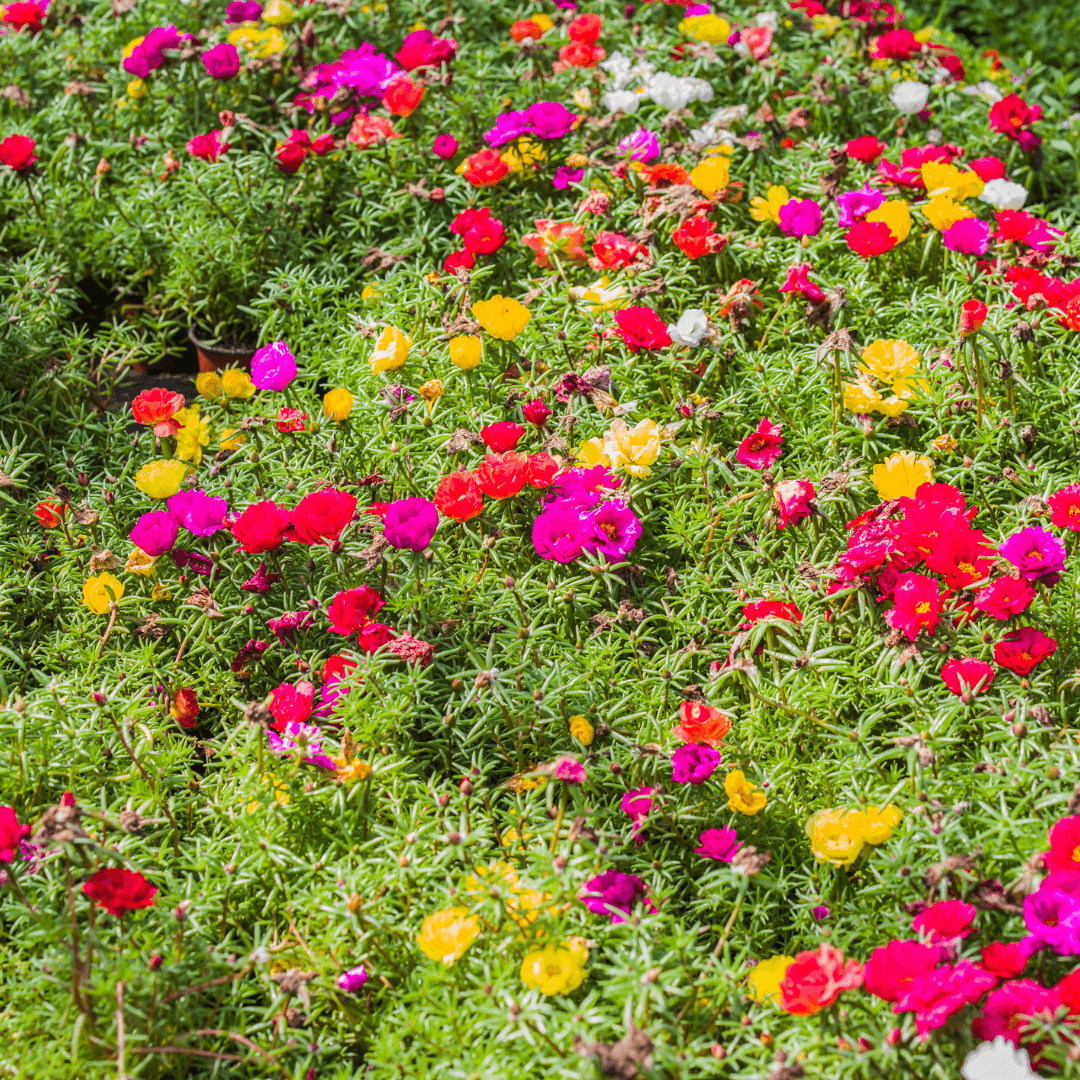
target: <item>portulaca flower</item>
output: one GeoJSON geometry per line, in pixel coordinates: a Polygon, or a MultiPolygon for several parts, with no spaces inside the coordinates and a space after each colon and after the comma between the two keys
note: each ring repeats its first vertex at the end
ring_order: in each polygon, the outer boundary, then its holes
{"type": "Polygon", "coordinates": [[[999,210],[1022,210],[1028,196],[1028,190],[1023,185],[1001,178],[986,181],[980,199],[999,210]]]}
{"type": "Polygon", "coordinates": [[[767,27],[775,34],[778,29],[778,13],[774,11],[759,12],[755,17],[755,24],[760,27],[767,27]]]}
{"type": "Polygon", "coordinates": [[[632,68],[633,64],[632,59],[619,51],[614,51],[610,57],[600,63],[599,67],[611,77],[613,90],[622,90],[632,79],[632,68]]]}
{"type": "Polygon", "coordinates": [[[898,111],[906,115],[912,115],[921,111],[927,104],[930,89],[928,85],[916,81],[904,80],[895,85],[890,95],[891,102],[898,111]]]}
{"type": "Polygon", "coordinates": [[[710,328],[708,316],[703,309],[688,309],[680,317],[677,323],[668,325],[667,330],[673,344],[694,347],[700,346],[706,337],[710,335],[710,328]]]}
{"type": "Polygon", "coordinates": [[[961,1070],[964,1080],[1038,1080],[1038,1076],[1030,1069],[1027,1051],[1015,1049],[1010,1042],[1000,1035],[991,1042],[985,1042],[968,1054],[961,1070]]]}
{"type": "Polygon", "coordinates": [[[975,97],[980,97],[992,104],[1002,100],[1003,96],[998,87],[991,80],[983,80],[975,84],[965,87],[961,91],[963,94],[975,97]]]}
{"type": "Polygon", "coordinates": [[[628,115],[634,113],[638,109],[642,95],[630,90],[612,90],[604,93],[601,100],[604,108],[611,112],[619,111],[628,115]]]}

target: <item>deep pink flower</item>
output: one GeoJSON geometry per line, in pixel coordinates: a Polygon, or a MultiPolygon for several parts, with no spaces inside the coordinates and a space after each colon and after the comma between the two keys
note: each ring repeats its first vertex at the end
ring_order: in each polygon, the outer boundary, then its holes
{"type": "Polygon", "coordinates": [[[653,309],[642,306],[635,306],[616,311],[614,316],[620,336],[627,347],[632,353],[665,347],[672,343],[666,324],[653,309]]]}
{"type": "Polygon", "coordinates": [[[432,152],[441,159],[445,160],[454,156],[458,149],[458,141],[450,134],[444,133],[437,136],[434,141],[432,147],[432,152]]]}
{"type": "Polygon", "coordinates": [[[187,144],[186,148],[189,154],[202,159],[210,163],[216,162],[221,155],[229,151],[231,144],[221,141],[222,130],[214,130],[207,134],[193,137],[187,144]]]}
{"type": "Polygon", "coordinates": [[[284,535],[290,524],[290,516],[288,511],[271,501],[263,501],[248,506],[240,516],[231,524],[231,531],[234,537],[240,544],[243,551],[250,553],[261,553],[277,549],[284,542],[284,535]]]}
{"type": "Polygon", "coordinates": [[[1039,664],[1053,654],[1057,648],[1057,641],[1029,625],[1007,633],[994,647],[994,658],[997,664],[1020,676],[1026,676],[1039,664]]]}
{"type": "Polygon", "coordinates": [[[812,200],[792,199],[779,208],[779,226],[785,234],[793,236],[815,236],[821,231],[823,219],[820,205],[812,200]]]}
{"type": "Polygon", "coordinates": [[[993,231],[988,223],[974,217],[960,219],[942,233],[943,242],[945,247],[958,253],[981,256],[987,252],[993,231]]]}
{"type": "Polygon", "coordinates": [[[874,950],[864,965],[864,988],[876,996],[886,1001],[895,1002],[909,989],[913,980],[933,970],[942,958],[942,950],[937,946],[909,940],[894,940],[887,945],[874,950]]]}
{"type": "Polygon", "coordinates": [[[0,806],[0,863],[8,864],[12,862],[21,843],[31,833],[31,825],[19,823],[14,808],[7,806],[0,806]]]}
{"type": "Polygon", "coordinates": [[[816,496],[814,485],[808,481],[791,479],[782,481],[772,490],[778,513],[778,528],[785,528],[789,523],[797,524],[812,514],[813,510],[812,502],[816,496]]]}
{"type": "Polygon", "coordinates": [[[935,944],[952,944],[974,932],[972,925],[976,914],[976,909],[973,905],[957,900],[947,900],[932,904],[913,919],[912,925],[915,930],[935,944]]]}
{"type": "Polygon", "coordinates": [[[130,540],[147,555],[153,558],[168,552],[175,544],[178,534],[179,526],[176,518],[167,510],[144,513],[130,532],[130,540]]]}
{"type": "Polygon", "coordinates": [[[622,499],[611,499],[601,504],[599,508],[586,515],[584,521],[585,527],[591,530],[591,535],[583,542],[583,549],[592,554],[600,553],[611,564],[623,561],[632,553],[643,531],[643,527],[639,519],[622,499]]]}
{"type": "Polygon", "coordinates": [[[994,680],[995,672],[991,664],[975,658],[965,658],[949,660],[942,669],[942,679],[953,694],[961,696],[966,692],[977,695],[987,691],[994,680]]]}
{"type": "Polygon", "coordinates": [[[806,263],[802,263],[788,268],[786,280],[779,288],[779,292],[794,292],[814,303],[819,303],[825,299],[825,294],[817,284],[811,281],[808,276],[811,269],[810,265],[806,263]]]}
{"type": "Polygon", "coordinates": [[[279,731],[284,731],[286,725],[291,722],[306,722],[311,715],[314,702],[315,686],[310,682],[302,680],[299,684],[283,683],[274,690],[270,710],[275,720],[274,727],[279,731]]]}
{"type": "Polygon", "coordinates": [[[231,79],[239,73],[240,66],[239,55],[235,46],[229,42],[223,42],[202,53],[201,60],[208,74],[216,80],[226,80],[231,79]]]}
{"type": "Polygon", "coordinates": [[[1080,872],[1080,815],[1070,815],[1062,818],[1051,827],[1048,834],[1050,850],[1043,854],[1044,863],[1050,872],[1080,872]]]}
{"type": "Polygon", "coordinates": [[[1036,589],[1028,582],[1021,578],[1003,577],[994,580],[987,586],[977,592],[973,606],[993,618],[1003,621],[1024,611],[1036,596],[1036,589]]]}
{"type": "Polygon", "coordinates": [[[210,496],[202,489],[182,489],[167,500],[168,510],[184,528],[196,536],[207,536],[212,535],[224,527],[224,517],[228,508],[227,499],[210,496]]]}
{"type": "Polygon", "coordinates": [[[1029,1018],[1040,1016],[1046,1020],[1056,1011],[1059,1001],[1058,995],[1053,988],[1047,989],[1030,979],[1010,981],[990,992],[981,1013],[973,1022],[973,1031],[977,1039],[989,1041],[1001,1036],[1017,1047],[1021,1046],[1023,1039],[1022,1030],[1029,1018]]]}
{"type": "Polygon", "coordinates": [[[1032,526],[1017,531],[1008,537],[999,548],[1000,555],[1018,569],[1025,580],[1052,585],[1056,584],[1065,565],[1066,551],[1064,541],[1041,527],[1032,526]]]}
{"type": "Polygon", "coordinates": [[[364,585],[357,588],[338,592],[330,603],[327,612],[330,621],[329,632],[347,636],[352,635],[371,622],[380,609],[385,606],[385,601],[377,591],[368,585],[364,585]]]}
{"type": "Polygon", "coordinates": [[[1041,948],[1050,948],[1060,956],[1071,956],[1080,954],[1080,899],[1064,891],[1046,888],[1045,883],[1038,891],[1025,897],[1023,903],[1023,918],[1030,935],[1041,948]]]}
{"type": "Polygon", "coordinates": [[[339,540],[341,533],[352,520],[357,504],[357,497],[331,487],[307,494],[291,512],[291,526],[287,539],[307,545],[323,544],[332,547],[339,540]]]}
{"type": "Polygon", "coordinates": [[[569,756],[564,756],[556,760],[554,774],[555,778],[571,784],[578,785],[584,784],[586,777],[585,769],[577,760],[569,756]]]}
{"type": "Polygon", "coordinates": [[[253,576],[242,584],[240,588],[245,591],[263,594],[268,593],[273,585],[282,578],[280,574],[267,572],[265,562],[261,562],[258,568],[253,576]]]}
{"type": "Polygon", "coordinates": [[[713,774],[721,762],[721,755],[710,746],[702,744],[688,744],[679,747],[672,753],[672,778],[676,783],[698,785],[707,781],[713,774]]]}
{"type": "Polygon", "coordinates": [[[702,832],[699,838],[699,846],[694,849],[695,853],[711,860],[730,863],[742,844],[737,839],[737,832],[731,828],[723,829],[709,829],[702,832]]]}
{"type": "Polygon", "coordinates": [[[593,538],[592,531],[583,520],[577,508],[554,505],[537,516],[532,525],[532,539],[536,553],[542,558],[565,564],[572,562],[580,556],[587,541],[593,538]]]}
{"type": "MultiPolygon", "coordinates": [[[[546,406],[541,396],[526,402],[523,406],[523,415],[527,422],[538,428],[543,426],[546,421],[552,414],[551,409],[546,406]]],[[[1080,521],[1077,526],[1080,528],[1080,521]]]]}
{"type": "Polygon", "coordinates": [[[428,547],[438,527],[439,521],[438,511],[434,503],[421,497],[413,497],[392,502],[388,508],[384,517],[384,534],[387,541],[392,547],[420,552],[428,547]]]}
{"type": "Polygon", "coordinates": [[[640,877],[614,870],[609,870],[584,882],[578,895],[588,909],[597,914],[610,915],[611,924],[624,923],[639,902],[644,902],[646,911],[655,912],[656,908],[647,896],[645,884],[640,877]]]}
{"type": "Polygon", "coordinates": [[[761,470],[772,466],[781,455],[783,443],[781,433],[782,425],[772,423],[767,417],[763,417],[760,422],[758,428],[741,442],[736,452],[736,461],[754,470],[761,470]]]}
{"type": "Polygon", "coordinates": [[[282,391],[296,378],[297,370],[295,358],[283,340],[278,340],[256,351],[251,362],[251,378],[254,385],[259,389],[274,391],[282,391]]]}
{"type": "Polygon", "coordinates": [[[917,1032],[923,1037],[943,1026],[951,1016],[967,1004],[977,1002],[982,995],[996,986],[996,977],[969,961],[962,961],[954,965],[947,965],[921,975],[913,980],[897,1000],[893,1011],[898,1014],[909,1010],[915,1013],[917,1032]]]}

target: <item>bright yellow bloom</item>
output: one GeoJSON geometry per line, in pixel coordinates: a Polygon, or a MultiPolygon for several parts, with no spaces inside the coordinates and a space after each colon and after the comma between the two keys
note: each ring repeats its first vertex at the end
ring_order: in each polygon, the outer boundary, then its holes
{"type": "Polygon", "coordinates": [[[354,395],[345,388],[337,388],[326,393],[323,398],[322,407],[322,414],[327,417],[339,422],[348,419],[351,413],[354,401],[354,395]]]}
{"type": "Polygon", "coordinates": [[[531,316],[530,310],[515,299],[502,296],[498,294],[487,300],[474,303],[471,309],[472,313],[484,330],[497,339],[508,341],[515,339],[525,328],[531,316]]]}
{"type": "Polygon", "coordinates": [[[96,614],[108,614],[112,602],[119,602],[125,591],[123,583],[111,573],[106,572],[88,578],[82,589],[83,602],[96,614]]]}
{"type": "Polygon", "coordinates": [[[514,892],[518,889],[519,881],[515,869],[507,863],[501,861],[497,861],[488,866],[478,866],[474,868],[474,875],[470,875],[463,880],[462,889],[465,893],[475,895],[488,895],[489,890],[493,887],[514,892]]]}
{"type": "Polygon", "coordinates": [[[644,478],[651,474],[651,465],[657,460],[661,447],[661,431],[655,421],[647,418],[642,420],[633,428],[629,428],[621,418],[614,421],[606,434],[606,441],[609,456],[613,458],[613,468],[623,468],[632,476],[644,478]]]}
{"type": "Polygon", "coordinates": [[[254,395],[256,389],[249,375],[241,369],[227,369],[221,372],[221,385],[226,396],[231,399],[248,399],[254,395]]]}
{"type": "Polygon", "coordinates": [[[727,156],[718,154],[704,159],[692,171],[689,176],[690,182],[708,198],[713,198],[717,192],[725,188],[728,184],[730,176],[730,161],[727,156]]]}
{"type": "Polygon", "coordinates": [[[475,335],[461,335],[450,339],[448,343],[451,362],[464,371],[474,370],[482,361],[482,339],[475,335]]]}
{"type": "Polygon", "coordinates": [[[888,200],[877,208],[866,215],[866,220],[874,222],[882,222],[886,224],[897,243],[903,242],[908,236],[911,230],[912,222],[909,205],[904,199],[888,200]]]}
{"type": "Polygon", "coordinates": [[[751,997],[761,1004],[771,999],[775,1002],[779,1002],[780,984],[790,966],[794,962],[794,958],[783,955],[776,955],[756,965],[751,971],[747,979],[751,997]]]}
{"type": "Polygon", "coordinates": [[[364,287],[361,293],[361,300],[366,301],[379,298],[383,295],[374,287],[369,285],[364,287]]]}
{"type": "Polygon", "coordinates": [[[687,17],[680,22],[678,28],[680,32],[693,40],[707,42],[714,44],[725,44],[731,33],[731,26],[726,20],[716,14],[707,14],[687,17]]]}
{"type": "MultiPolygon", "coordinates": [[[[550,903],[552,895],[536,890],[521,890],[506,899],[506,905],[510,919],[523,931],[536,922],[539,918],[545,905],[550,903]]],[[[553,916],[558,914],[558,907],[548,907],[548,914],[553,916]]]]}
{"type": "Polygon", "coordinates": [[[938,196],[947,196],[958,201],[981,195],[985,184],[974,171],[961,170],[955,165],[934,161],[924,163],[921,167],[921,175],[927,191],[927,195],[931,200],[938,196]]]}
{"type": "MultiPolygon", "coordinates": [[[[531,169],[534,164],[541,164],[547,160],[546,152],[540,143],[526,137],[522,137],[514,144],[502,151],[501,156],[502,160],[508,167],[510,174],[520,174],[527,168],[531,169]]],[[[459,172],[463,171],[459,165],[459,172]]]]}
{"type": "Polygon", "coordinates": [[[553,25],[553,20],[546,14],[541,12],[530,15],[528,19],[538,25],[544,33],[550,30],[553,25]]]}
{"type": "Polygon", "coordinates": [[[285,0],[268,0],[262,10],[262,19],[273,26],[290,24],[294,18],[294,12],[292,6],[285,0]]]}
{"type": "Polygon", "coordinates": [[[574,715],[569,720],[569,730],[572,737],[585,746],[591,745],[594,740],[595,732],[593,727],[586,717],[582,715],[574,715]]]}
{"type": "Polygon", "coordinates": [[[157,459],[142,466],[135,477],[135,485],[139,490],[155,499],[165,499],[177,493],[188,468],[184,461],[172,457],[172,459],[157,459]]]}
{"type": "Polygon", "coordinates": [[[866,816],[856,810],[823,809],[814,814],[807,822],[806,829],[814,854],[818,861],[841,866],[851,865],[861,853],[865,842],[866,816]]]}
{"type": "Polygon", "coordinates": [[[917,456],[911,451],[896,452],[873,469],[872,481],[882,501],[898,498],[914,496],[921,484],[933,482],[932,464],[926,457],[917,456]]]}
{"type": "Polygon", "coordinates": [[[890,804],[884,807],[867,806],[863,815],[864,819],[864,839],[866,843],[875,846],[885,842],[892,836],[893,830],[902,818],[902,812],[894,805],[890,804]]]}
{"type": "Polygon", "coordinates": [[[814,31],[819,32],[826,37],[830,37],[835,34],[842,24],[842,20],[839,16],[825,15],[817,15],[812,18],[814,31]]]}
{"type": "Polygon", "coordinates": [[[596,314],[602,311],[620,310],[629,304],[629,296],[627,286],[621,282],[611,285],[609,277],[603,276],[589,286],[575,286],[568,289],[571,298],[591,305],[589,309],[590,314],[596,314]]]}
{"type": "Polygon", "coordinates": [[[861,380],[855,383],[844,384],[843,395],[843,404],[845,408],[856,414],[867,415],[879,410],[882,400],[881,395],[871,386],[866,382],[861,380]]]}
{"type": "Polygon", "coordinates": [[[946,453],[954,451],[958,448],[958,442],[950,433],[944,433],[933,440],[933,448],[940,453],[946,453]]]}
{"type": "Polygon", "coordinates": [[[200,404],[194,403],[189,406],[176,412],[173,418],[182,425],[175,437],[176,441],[176,455],[182,461],[192,461],[196,464],[201,463],[202,447],[209,445],[209,422],[200,418],[200,404]]]}
{"type": "Polygon", "coordinates": [[[732,770],[725,779],[725,791],[729,798],[729,810],[747,815],[754,815],[766,806],[767,798],[764,792],[756,789],[741,770],[732,770]]]}
{"type": "Polygon", "coordinates": [[[227,428],[222,431],[219,445],[222,450],[236,450],[246,443],[247,439],[246,433],[233,428],[227,428]]]}
{"type": "Polygon", "coordinates": [[[127,91],[128,97],[134,100],[138,100],[144,98],[147,94],[146,85],[142,79],[137,77],[130,80],[127,84],[127,91]]]}
{"type": "Polygon", "coordinates": [[[877,339],[863,349],[861,356],[862,362],[861,366],[862,370],[875,376],[882,381],[892,383],[897,379],[913,375],[918,369],[920,354],[908,343],[902,339],[877,339]]]}
{"type": "Polygon", "coordinates": [[[154,576],[157,557],[151,557],[135,546],[128,557],[124,567],[125,572],[132,573],[138,576],[154,576]]]}
{"type": "Polygon", "coordinates": [[[600,465],[611,468],[613,463],[608,453],[604,440],[595,437],[581,442],[576,454],[576,460],[583,462],[589,469],[600,465]]]}
{"type": "Polygon", "coordinates": [[[449,967],[456,961],[480,934],[479,921],[468,913],[468,909],[463,907],[452,907],[432,914],[425,919],[416,940],[421,950],[429,959],[438,960],[449,967]]]}
{"type": "Polygon", "coordinates": [[[195,381],[196,390],[199,395],[209,400],[215,400],[224,396],[224,391],[220,374],[214,370],[205,372],[200,372],[195,381]]]}
{"type": "Polygon", "coordinates": [[[228,36],[228,41],[239,48],[243,48],[258,58],[266,58],[284,50],[286,46],[286,41],[282,32],[276,27],[264,30],[251,26],[241,26],[231,32],[228,36]]]}
{"type": "Polygon", "coordinates": [[[580,941],[573,941],[566,947],[549,947],[528,953],[522,963],[520,975],[528,988],[537,988],[545,995],[567,994],[578,988],[584,980],[588,951],[580,941]]]}
{"type": "Polygon", "coordinates": [[[942,195],[931,199],[928,203],[921,208],[923,214],[934,228],[940,231],[945,231],[959,220],[975,216],[973,212],[962,204],[955,201],[948,196],[942,195]]]}
{"type": "Polygon", "coordinates": [[[907,408],[910,400],[914,395],[914,391],[910,389],[906,382],[901,381],[896,384],[893,394],[887,397],[881,397],[877,406],[877,410],[887,417],[896,417],[902,414],[907,408]]]}
{"type": "Polygon", "coordinates": [[[753,219],[760,222],[769,221],[779,224],[779,210],[790,198],[787,187],[780,185],[769,186],[767,198],[757,197],[751,200],[750,207],[750,214],[753,219]]]}
{"type": "Polygon", "coordinates": [[[405,364],[413,341],[395,326],[387,326],[377,339],[375,348],[369,359],[372,373],[378,373],[399,368],[405,364]]]}
{"type": "Polygon", "coordinates": [[[442,397],[445,392],[443,383],[437,379],[433,379],[427,381],[418,387],[418,394],[430,405],[442,397]]]}

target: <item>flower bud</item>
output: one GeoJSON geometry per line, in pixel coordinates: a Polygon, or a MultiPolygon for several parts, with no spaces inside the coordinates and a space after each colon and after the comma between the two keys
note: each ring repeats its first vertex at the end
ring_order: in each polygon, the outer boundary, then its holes
{"type": "Polygon", "coordinates": [[[347,909],[351,914],[356,914],[361,908],[363,901],[361,896],[355,893],[351,893],[348,898],[346,903],[347,909]]]}
{"type": "Polygon", "coordinates": [[[443,793],[438,796],[437,801],[440,808],[445,808],[449,803],[450,799],[450,795],[447,793],[443,793]]]}
{"type": "Polygon", "coordinates": [[[79,486],[84,488],[88,487],[90,482],[88,477],[86,473],[80,471],[78,475],[78,482],[79,486]]]}
{"type": "Polygon", "coordinates": [[[162,967],[163,959],[160,954],[154,954],[149,961],[149,967],[151,971],[157,971],[162,967]]]}
{"type": "Polygon", "coordinates": [[[111,491],[106,491],[104,496],[104,500],[107,505],[111,506],[115,504],[115,494],[111,491]]]}
{"type": "Polygon", "coordinates": [[[106,696],[99,692],[93,692],[91,696],[93,700],[98,706],[102,706],[106,705],[108,700],[106,696]]]}
{"type": "Polygon", "coordinates": [[[180,902],[174,910],[174,917],[176,921],[181,922],[186,921],[188,914],[193,902],[189,899],[185,899],[180,902]]]}
{"type": "Polygon", "coordinates": [[[472,783],[468,777],[466,777],[461,780],[459,787],[461,794],[467,797],[473,793],[473,787],[472,783]]]}
{"type": "Polygon", "coordinates": [[[1011,730],[1013,735],[1019,739],[1023,739],[1027,734],[1027,725],[1023,722],[1018,722],[1013,724],[1011,730]]]}
{"type": "Polygon", "coordinates": [[[459,845],[462,841],[462,837],[460,833],[461,832],[453,831],[446,836],[446,843],[449,845],[459,845]]]}

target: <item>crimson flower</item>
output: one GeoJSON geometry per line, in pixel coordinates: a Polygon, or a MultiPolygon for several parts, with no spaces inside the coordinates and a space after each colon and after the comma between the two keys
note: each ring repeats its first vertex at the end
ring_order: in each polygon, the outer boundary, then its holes
{"type": "Polygon", "coordinates": [[[1074,532],[1080,532],[1080,484],[1071,484],[1050,495],[1048,499],[1048,504],[1051,514],[1051,521],[1054,526],[1067,529],[1074,532]]]}
{"type": "Polygon", "coordinates": [[[105,908],[110,914],[119,917],[128,912],[152,906],[157,892],[157,887],[151,885],[142,874],[118,867],[109,867],[98,870],[83,886],[85,895],[105,908]]]}
{"type": "Polygon", "coordinates": [[[633,354],[642,350],[662,348],[671,344],[666,323],[650,308],[642,306],[624,308],[615,312],[614,318],[623,341],[633,354]]]}
{"type": "Polygon", "coordinates": [[[284,542],[286,530],[290,527],[290,516],[289,511],[268,500],[249,505],[231,527],[232,536],[240,543],[242,550],[248,553],[260,553],[275,550],[284,542]]]}
{"type": "Polygon", "coordinates": [[[846,234],[845,239],[850,249],[862,258],[870,258],[878,256],[892,249],[898,242],[885,222],[860,220],[846,234]]]}
{"type": "Polygon", "coordinates": [[[189,154],[211,163],[216,162],[221,155],[229,151],[231,144],[221,141],[222,130],[214,130],[207,134],[193,137],[187,144],[186,148],[189,154]]]}
{"type": "Polygon", "coordinates": [[[964,658],[947,661],[942,670],[942,678],[949,690],[958,697],[967,694],[979,694],[988,690],[994,679],[995,673],[993,666],[987,662],[974,658],[964,658]]]}
{"type": "Polygon", "coordinates": [[[782,425],[772,423],[767,417],[763,417],[757,429],[742,441],[736,452],[736,461],[754,470],[760,470],[770,467],[781,456],[783,441],[781,434],[782,425]]]}
{"type": "Polygon", "coordinates": [[[291,513],[291,528],[287,538],[308,545],[324,544],[328,546],[338,540],[343,529],[351,522],[357,503],[355,496],[332,488],[326,488],[305,496],[291,513]]]}
{"type": "Polygon", "coordinates": [[[330,622],[330,632],[347,636],[357,632],[369,623],[385,604],[385,600],[376,590],[367,585],[338,592],[330,603],[327,612],[330,622]]]}
{"type": "Polygon", "coordinates": [[[930,578],[916,573],[907,572],[900,575],[894,591],[895,607],[885,614],[885,621],[895,629],[902,630],[910,641],[915,641],[920,631],[924,630],[933,637],[940,620],[940,588],[937,582],[930,578]]]}
{"type": "Polygon", "coordinates": [[[0,806],[0,863],[8,864],[12,862],[22,840],[30,834],[31,828],[29,824],[19,824],[15,810],[9,806],[0,806]]]}
{"type": "Polygon", "coordinates": [[[458,214],[449,228],[451,232],[461,237],[464,250],[472,255],[481,254],[493,254],[506,242],[506,234],[501,220],[492,216],[489,208],[476,209],[470,208],[458,214]]]}
{"type": "Polygon", "coordinates": [[[974,604],[976,608],[993,618],[1003,621],[1022,612],[1030,605],[1036,594],[1034,586],[1022,578],[1003,577],[994,580],[990,584],[976,593],[974,604]]]}
{"type": "Polygon", "coordinates": [[[994,659],[999,665],[1022,677],[1028,675],[1035,667],[1054,653],[1057,648],[1057,641],[1029,625],[1007,633],[994,647],[994,659]]]}
{"type": "Polygon", "coordinates": [[[846,145],[848,157],[865,163],[870,163],[876,160],[886,150],[886,145],[873,135],[864,135],[848,141],[846,145]]]}
{"type": "Polygon", "coordinates": [[[481,429],[480,434],[486,446],[491,453],[502,453],[515,450],[520,439],[524,433],[524,427],[510,421],[503,421],[490,424],[481,429]]]}
{"type": "Polygon", "coordinates": [[[914,979],[933,970],[942,957],[942,950],[936,946],[908,940],[894,940],[887,945],[874,950],[864,965],[864,989],[885,1001],[894,1002],[907,990],[914,979]]]}
{"type": "MultiPolygon", "coordinates": [[[[36,143],[32,138],[15,134],[7,137],[0,142],[0,163],[20,173],[28,172],[38,159],[34,153],[36,143]]],[[[10,5],[5,9],[9,14],[13,8],[21,5],[10,5]]]]}
{"type": "Polygon", "coordinates": [[[773,495],[779,517],[778,528],[784,528],[790,523],[797,524],[812,514],[813,510],[812,503],[816,496],[814,485],[808,481],[791,479],[783,481],[774,487],[773,495]]]}
{"type": "Polygon", "coordinates": [[[947,900],[934,903],[913,918],[912,925],[915,930],[935,944],[949,945],[974,933],[973,922],[977,911],[973,905],[957,900],[947,900]]]}

